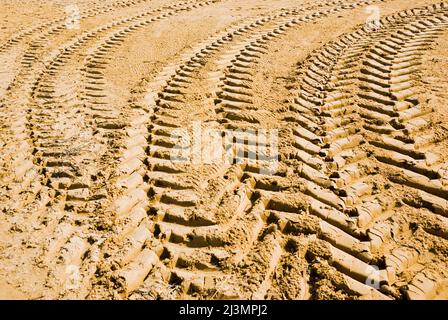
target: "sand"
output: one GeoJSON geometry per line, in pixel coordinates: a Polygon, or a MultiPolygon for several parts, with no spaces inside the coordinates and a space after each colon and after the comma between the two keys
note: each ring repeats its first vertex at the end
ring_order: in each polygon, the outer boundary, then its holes
{"type": "Polygon", "coordinates": [[[0,299],[348,299],[374,299],[415,300],[448,298],[448,128],[447,103],[448,3],[429,0],[240,1],[234,0],[81,0],[75,1],[2,1],[0,9],[0,299]]]}

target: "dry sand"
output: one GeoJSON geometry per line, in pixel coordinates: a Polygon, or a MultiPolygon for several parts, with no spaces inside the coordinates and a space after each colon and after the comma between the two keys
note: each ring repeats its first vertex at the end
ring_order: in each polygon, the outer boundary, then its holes
{"type": "Polygon", "coordinates": [[[309,0],[90,0],[0,1],[0,299],[448,299],[448,77],[448,3],[430,0],[309,0]],[[181,132],[192,138],[199,125],[220,135],[241,131],[244,138],[231,140],[232,149],[244,150],[240,161],[205,161],[211,137],[190,141],[191,157],[176,163],[171,158],[176,146],[172,136],[181,132]],[[267,130],[271,139],[254,149],[259,130],[267,130]],[[267,172],[263,155],[274,156],[275,171],[267,172]],[[269,144],[278,131],[278,146],[269,144]]]}

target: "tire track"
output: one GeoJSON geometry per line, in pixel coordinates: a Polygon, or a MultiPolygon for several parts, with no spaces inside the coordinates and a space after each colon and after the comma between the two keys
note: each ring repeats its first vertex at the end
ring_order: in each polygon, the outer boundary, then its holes
{"type": "MultiPolygon", "coordinates": [[[[60,30],[63,24],[65,29],[66,17],[64,17],[43,23],[30,27],[18,32],[14,36],[7,40],[0,47],[0,54],[1,54],[8,50],[17,45],[24,40],[34,34],[41,32],[54,26],[55,24],[56,29],[60,30]]],[[[148,0],[124,0],[126,1],[120,0],[106,6],[99,0],[100,5],[95,6],[92,8],[86,8],[80,12],[80,19],[84,19],[109,12],[119,8],[130,6],[135,6],[144,2],[148,2],[148,0]]]]}
{"type": "MultiPolygon", "coordinates": [[[[39,61],[39,52],[45,48],[50,38],[59,34],[66,28],[64,19],[61,19],[56,22],[49,22],[47,30],[45,26],[39,27],[41,35],[32,40],[24,54],[21,63],[22,67],[17,74],[8,87],[6,94],[1,100],[1,104],[8,119],[13,120],[10,129],[9,136],[5,137],[6,144],[3,148],[4,160],[2,164],[4,167],[8,161],[15,164],[20,163],[26,163],[29,167],[29,162],[17,155],[16,150],[26,149],[25,143],[22,139],[26,135],[23,131],[24,123],[26,116],[25,106],[30,103],[28,94],[23,94],[31,91],[36,80],[34,75],[41,74],[42,65],[50,62],[59,52],[51,52],[49,58],[43,61],[39,61]],[[14,141],[17,137],[20,141],[14,141]],[[10,108],[13,103],[14,109],[10,108]],[[15,107],[19,104],[19,108],[15,107]]],[[[122,1],[115,4],[115,5],[87,10],[80,18],[84,19],[89,17],[93,17],[113,10],[117,5],[122,6],[128,6],[132,4],[137,4],[143,1],[131,2],[122,1]]],[[[23,171],[19,169],[19,174],[15,179],[21,181],[23,171]]],[[[38,31],[29,34],[34,34],[38,31]]]]}
{"type": "MultiPolygon", "coordinates": [[[[415,84],[421,56],[429,47],[444,28],[446,22],[443,17],[414,22],[401,32],[384,41],[398,42],[402,47],[395,54],[390,47],[390,54],[383,54],[385,66],[377,65],[373,59],[368,59],[366,63],[377,67],[367,71],[374,73],[371,78],[379,82],[388,82],[387,87],[369,83],[363,85],[380,96],[372,95],[368,93],[360,93],[361,98],[365,98],[367,102],[361,105],[364,109],[376,109],[371,117],[368,129],[381,135],[372,138],[370,144],[382,150],[376,158],[380,161],[398,168],[400,172],[391,177],[391,181],[418,189],[420,201],[433,210],[441,205],[442,210],[436,211],[446,216],[447,212],[443,205],[447,196],[446,183],[446,174],[444,170],[446,160],[439,155],[428,150],[438,150],[434,143],[443,143],[446,137],[439,134],[434,128],[429,129],[431,123],[433,110],[428,107],[421,106],[417,97],[419,89],[415,84]],[[383,103],[378,104],[377,99],[383,103]]],[[[375,47],[380,52],[381,48],[375,47]]]]}
{"type": "MultiPolygon", "coordinates": [[[[25,110],[26,106],[33,105],[34,102],[29,100],[35,95],[37,99],[45,100],[41,103],[51,104],[52,87],[51,83],[45,87],[38,87],[42,77],[47,74],[50,76],[56,72],[58,68],[64,66],[64,61],[69,58],[74,51],[78,50],[90,40],[102,32],[121,24],[127,23],[129,19],[124,19],[119,23],[114,23],[98,28],[92,32],[87,32],[60,49],[56,50],[46,57],[42,64],[44,64],[32,67],[24,73],[25,80],[21,79],[16,82],[19,87],[10,90],[11,97],[7,98],[14,100],[14,103],[24,106],[22,108],[14,109],[14,115],[9,118],[17,120],[12,123],[14,135],[22,139],[7,147],[14,153],[18,150],[26,151],[24,137],[34,135],[32,127],[27,135],[24,129],[25,118],[33,117],[25,110]],[[40,91],[36,95],[34,90],[37,86],[40,91]],[[22,94],[25,92],[29,94],[22,94]]],[[[16,168],[17,175],[14,179],[21,181],[28,171],[33,170],[28,159],[21,158],[27,153],[22,152],[18,155],[13,154],[9,156],[5,149],[5,160],[9,160],[13,164],[21,163],[16,168]]],[[[71,92],[57,92],[61,95],[57,100],[58,103],[65,103],[75,98],[71,92]]],[[[47,121],[50,113],[42,112],[36,123],[40,123],[42,116],[50,126],[52,123],[47,121]]],[[[156,12],[151,10],[146,12],[143,16],[156,12]]],[[[131,19],[139,19],[141,14],[131,17],[131,19]]],[[[24,185],[28,185],[29,181],[25,180],[24,185]]],[[[42,128],[44,132],[48,128],[42,128]]],[[[63,130],[69,129],[64,126],[63,130]]]]}
{"type": "MultiPolygon", "coordinates": [[[[49,36],[54,36],[62,34],[62,31],[67,30],[67,16],[56,20],[46,22],[37,26],[25,30],[17,34],[0,47],[0,56],[4,56],[3,62],[5,66],[10,65],[17,65],[15,70],[8,69],[0,71],[7,73],[0,88],[0,97],[3,97],[4,93],[3,90],[10,91],[14,89],[18,82],[20,83],[23,76],[32,73],[29,69],[32,65],[39,62],[40,55],[47,45],[49,36]],[[23,41],[39,32],[42,36],[31,38],[30,44],[23,44],[23,48],[14,48],[20,45],[23,41]]],[[[120,1],[111,5],[88,9],[84,12],[80,12],[79,19],[81,20],[95,17],[112,12],[118,7],[120,8],[136,6],[139,4],[147,2],[149,0],[141,0],[137,1],[120,1]]]]}
{"type": "MultiPolygon", "coordinates": [[[[398,219],[394,218],[400,211],[393,203],[399,204],[388,189],[383,187],[388,185],[379,174],[380,169],[371,163],[369,154],[381,159],[377,152],[363,146],[366,140],[374,145],[368,132],[359,129],[359,122],[364,123],[364,129],[372,130],[372,124],[383,123],[385,111],[377,113],[380,107],[378,102],[385,102],[383,111],[396,103],[385,99],[387,79],[380,78],[380,70],[385,73],[387,66],[380,66],[387,61],[384,53],[393,45],[389,38],[389,34],[399,34],[414,24],[415,16],[424,21],[431,20],[442,26],[445,18],[446,10],[444,5],[406,11],[381,20],[381,27],[375,31],[364,28],[340,38],[336,42],[329,44],[310,59],[310,66],[303,71],[300,95],[291,107],[291,115],[285,117],[285,121],[297,123],[298,127],[292,129],[293,135],[293,150],[288,158],[300,161],[297,172],[307,180],[305,193],[314,198],[311,205],[313,213],[356,238],[362,237],[368,246],[362,249],[365,255],[362,260],[378,265],[383,265],[385,269],[380,269],[380,281],[388,286],[382,286],[382,291],[397,296],[397,292],[390,289],[399,275],[417,262],[419,254],[415,249],[403,247],[394,248],[382,258],[378,255],[388,242],[397,240],[406,233],[401,227],[398,219]],[[360,97],[377,103],[364,103],[362,99],[357,104],[353,103],[353,93],[357,85],[361,88],[360,97]],[[381,90],[376,86],[382,82],[381,90]]],[[[432,286],[419,285],[423,293],[420,297],[428,297],[442,279],[431,272],[426,283],[431,282],[432,286]]],[[[340,248],[356,248],[354,244],[349,245],[349,237],[340,235],[328,240],[340,248]]],[[[355,266],[347,268],[339,264],[336,268],[349,276],[356,278],[355,266]]],[[[405,69],[413,60],[407,60],[403,64],[390,68],[396,70],[405,69]]],[[[396,98],[408,93],[397,91],[396,98]]],[[[374,131],[383,133],[382,127],[374,131]]],[[[404,84],[401,90],[408,90],[404,84]]],[[[413,295],[407,294],[408,299],[413,295]]],[[[364,272],[370,270],[366,267],[364,272]]]]}

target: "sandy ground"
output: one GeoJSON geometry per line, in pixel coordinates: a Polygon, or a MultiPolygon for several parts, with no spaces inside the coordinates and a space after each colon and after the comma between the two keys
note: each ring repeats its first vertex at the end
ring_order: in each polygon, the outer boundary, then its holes
{"type": "Polygon", "coordinates": [[[292,0],[148,0],[0,1],[0,299],[448,299],[448,97],[448,3],[429,0],[320,0],[316,1],[292,0]]]}

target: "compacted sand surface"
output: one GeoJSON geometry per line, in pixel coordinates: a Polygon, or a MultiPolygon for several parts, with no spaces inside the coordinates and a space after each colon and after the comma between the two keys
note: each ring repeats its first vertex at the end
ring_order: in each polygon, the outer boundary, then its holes
{"type": "Polygon", "coordinates": [[[0,299],[448,299],[448,3],[430,0],[91,0],[0,1],[0,299]]]}

